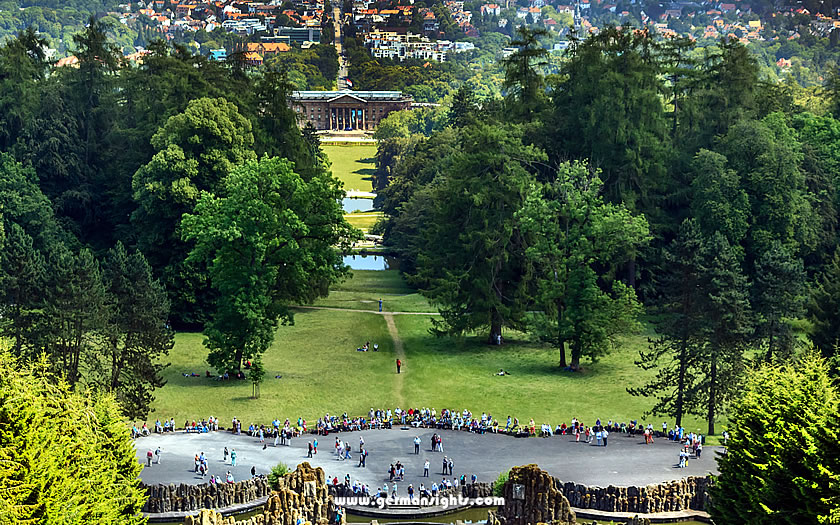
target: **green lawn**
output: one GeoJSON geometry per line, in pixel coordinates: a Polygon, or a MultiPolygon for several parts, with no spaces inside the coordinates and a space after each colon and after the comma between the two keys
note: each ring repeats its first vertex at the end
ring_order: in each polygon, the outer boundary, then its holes
{"type": "Polygon", "coordinates": [[[247,381],[219,381],[205,378],[207,351],[203,348],[201,335],[189,333],[177,334],[175,347],[169,355],[170,366],[164,371],[167,385],[156,392],[155,411],[150,417],[174,417],[180,427],[184,420],[215,415],[227,423],[235,416],[247,421],[269,421],[276,417],[316,419],[326,412],[367,411],[375,399],[383,405],[394,403],[395,377],[391,370],[394,359],[393,346],[383,317],[364,313],[302,310],[295,314],[295,326],[280,326],[273,345],[263,357],[266,373],[259,400],[250,399],[252,385],[247,381]],[[367,341],[379,343],[379,352],[356,352],[357,348],[367,341]],[[182,373],[197,372],[202,377],[183,377],[182,373]],[[365,385],[364,395],[359,395],[359,385],[365,385]]]}
{"type": "Polygon", "coordinates": [[[315,305],[351,309],[378,310],[378,300],[383,299],[383,310],[387,312],[434,312],[426,299],[405,284],[398,271],[394,270],[380,271],[368,271],[354,270],[351,278],[335,287],[327,298],[317,301],[315,305]]]}
{"type": "MultiPolygon", "coordinates": [[[[246,381],[219,382],[203,377],[208,367],[201,334],[179,333],[165,373],[167,385],[156,392],[155,411],[149,418],[174,416],[179,426],[185,418],[217,416],[227,423],[234,415],[246,421],[268,421],[276,417],[316,419],[324,413],[364,413],[372,406],[391,407],[397,405],[397,380],[403,381],[401,394],[414,406],[488,411],[501,421],[509,415],[554,424],[576,417],[591,423],[597,417],[627,421],[640,417],[652,402],[626,394],[626,386],[639,385],[650,372],[642,372],[633,363],[649,334],[640,334],[624,338],[618,348],[595,364],[586,363],[583,373],[564,372],[557,367],[558,353],[519,334],[507,334],[506,344],[500,347],[485,345],[483,337],[437,338],[429,333],[431,315],[394,315],[395,323],[406,354],[404,373],[398,378],[393,372],[394,346],[383,316],[366,313],[328,310],[298,310],[294,326],[280,326],[273,347],[263,356],[267,371],[260,400],[250,399],[251,385],[246,381]],[[355,352],[366,340],[380,345],[380,352],[355,352]],[[500,367],[511,373],[508,377],[494,376],[500,367]],[[203,376],[195,378],[180,375],[192,371],[203,376]]],[[[354,271],[351,278],[335,287],[329,297],[315,304],[335,308],[377,310],[380,297],[385,311],[434,312],[425,299],[406,285],[397,271],[354,271]]],[[[706,429],[701,418],[691,417],[684,424],[689,430],[706,429]]],[[[649,419],[659,429],[662,418],[649,419]]]]}
{"type": "Polygon", "coordinates": [[[375,145],[323,145],[322,148],[331,162],[333,174],[343,182],[345,190],[358,190],[368,192],[372,191],[372,178],[375,171],[374,157],[377,149],[375,145]]]}
{"type": "Polygon", "coordinates": [[[382,212],[375,212],[371,213],[353,213],[344,215],[344,217],[353,227],[360,229],[366,233],[370,230],[382,216],[382,212]]]}

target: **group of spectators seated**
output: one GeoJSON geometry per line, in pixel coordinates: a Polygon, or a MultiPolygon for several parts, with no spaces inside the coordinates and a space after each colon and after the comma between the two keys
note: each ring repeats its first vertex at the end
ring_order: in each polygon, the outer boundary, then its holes
{"type": "Polygon", "coordinates": [[[189,421],[185,421],[184,428],[186,433],[205,433],[219,430],[218,418],[212,417],[212,416],[206,419],[203,419],[198,422],[196,420],[192,420],[191,425],[189,421]]]}
{"type": "MultiPolygon", "coordinates": [[[[564,422],[555,426],[545,423],[537,426],[532,418],[526,423],[521,423],[517,418],[508,416],[504,426],[487,411],[477,416],[468,410],[442,409],[439,413],[433,408],[411,408],[406,410],[399,408],[392,409],[370,409],[366,415],[351,417],[346,412],[340,415],[325,414],[318,419],[314,427],[308,427],[306,419],[298,418],[296,422],[287,419],[282,424],[278,418],[268,424],[250,424],[246,432],[250,436],[264,438],[284,437],[291,438],[308,433],[324,435],[335,432],[347,432],[376,429],[389,429],[396,425],[445,430],[467,431],[482,434],[489,432],[512,435],[518,437],[549,437],[557,435],[572,435],[596,428],[619,434],[634,435],[648,434],[657,437],[667,437],[673,440],[682,440],[684,429],[679,428],[668,430],[667,425],[663,423],[661,432],[653,429],[653,425],[639,424],[638,420],[632,420],[628,423],[609,420],[605,425],[598,419],[592,427],[586,427],[574,417],[569,425],[564,422]]],[[[199,421],[185,421],[185,432],[206,432],[220,430],[218,418],[210,417],[199,421]]],[[[155,423],[155,433],[175,432],[174,419],[164,420],[162,424],[159,419],[155,423]]],[[[140,429],[133,425],[132,436],[150,435],[145,422],[140,429]]],[[[241,422],[234,417],[231,431],[241,434],[243,430],[241,422]]]]}

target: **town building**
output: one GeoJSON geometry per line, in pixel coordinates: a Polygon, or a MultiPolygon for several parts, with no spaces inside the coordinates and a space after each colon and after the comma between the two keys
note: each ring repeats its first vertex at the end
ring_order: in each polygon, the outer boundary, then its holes
{"type": "Polygon", "coordinates": [[[319,27],[277,27],[275,30],[275,36],[279,38],[280,42],[284,40],[291,43],[303,44],[305,42],[311,42],[320,43],[321,39],[321,31],[319,27]]]}
{"type": "Polygon", "coordinates": [[[372,55],[376,58],[383,58],[402,61],[407,59],[426,60],[431,60],[439,62],[445,62],[449,53],[457,53],[475,49],[474,43],[466,42],[452,42],[448,40],[431,40],[424,36],[407,32],[377,30],[365,34],[365,44],[370,50],[372,55]]]}
{"type": "Polygon", "coordinates": [[[296,113],[299,125],[310,123],[318,130],[331,130],[335,131],[354,130],[372,131],[389,113],[410,108],[413,101],[411,97],[399,91],[295,91],[291,97],[291,105],[296,113]]]}

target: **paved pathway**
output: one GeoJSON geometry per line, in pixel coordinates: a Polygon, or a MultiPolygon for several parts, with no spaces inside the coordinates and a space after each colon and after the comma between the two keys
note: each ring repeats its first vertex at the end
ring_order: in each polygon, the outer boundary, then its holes
{"type": "Polygon", "coordinates": [[[310,435],[293,440],[292,445],[274,447],[270,441],[265,451],[257,439],[223,432],[204,434],[186,434],[182,432],[141,438],[135,441],[138,460],[145,465],[146,451],[160,446],[163,450],[162,463],[142,470],[141,477],[146,483],[203,483],[202,478],[194,473],[194,454],[204,451],[208,456],[210,472],[223,477],[230,469],[237,480],[248,477],[252,466],[260,473],[266,473],[280,461],[292,467],[304,461],[324,468],[327,474],[343,480],[345,474],[372,486],[381,486],[386,480],[389,463],[399,460],[406,466],[406,481],[398,484],[402,495],[409,482],[417,486],[422,480],[428,485],[441,479],[441,464],[443,455],[454,457],[454,474],[477,475],[480,481],[494,481],[499,473],[514,466],[535,463],[561,480],[601,486],[645,485],[689,476],[716,473],[715,447],[705,447],[703,459],[690,461],[686,469],[677,468],[679,445],[662,439],[651,445],[645,445],[642,436],[611,435],[608,447],[599,447],[575,442],[571,436],[519,439],[502,435],[479,435],[467,432],[442,431],[444,453],[431,452],[429,445],[433,429],[401,429],[332,434],[319,437],[318,455],[311,459],[306,458],[307,442],[315,437],[310,435]],[[353,446],[353,460],[338,461],[332,452],[336,436],[353,446]],[[359,468],[357,454],[360,434],[364,438],[369,454],[366,468],[359,468]],[[237,467],[223,461],[223,447],[238,450],[237,467]],[[431,463],[431,478],[421,478],[423,462],[428,458],[431,463]],[[421,454],[413,454],[413,439],[415,435],[422,439],[421,454]]]}

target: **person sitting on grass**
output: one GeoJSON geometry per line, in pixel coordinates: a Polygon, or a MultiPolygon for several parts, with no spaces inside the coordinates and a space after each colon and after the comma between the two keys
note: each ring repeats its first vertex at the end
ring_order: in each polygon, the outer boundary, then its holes
{"type": "Polygon", "coordinates": [[[499,372],[495,373],[494,375],[498,376],[502,376],[511,375],[510,372],[504,371],[504,370],[500,368],[499,372]]]}

